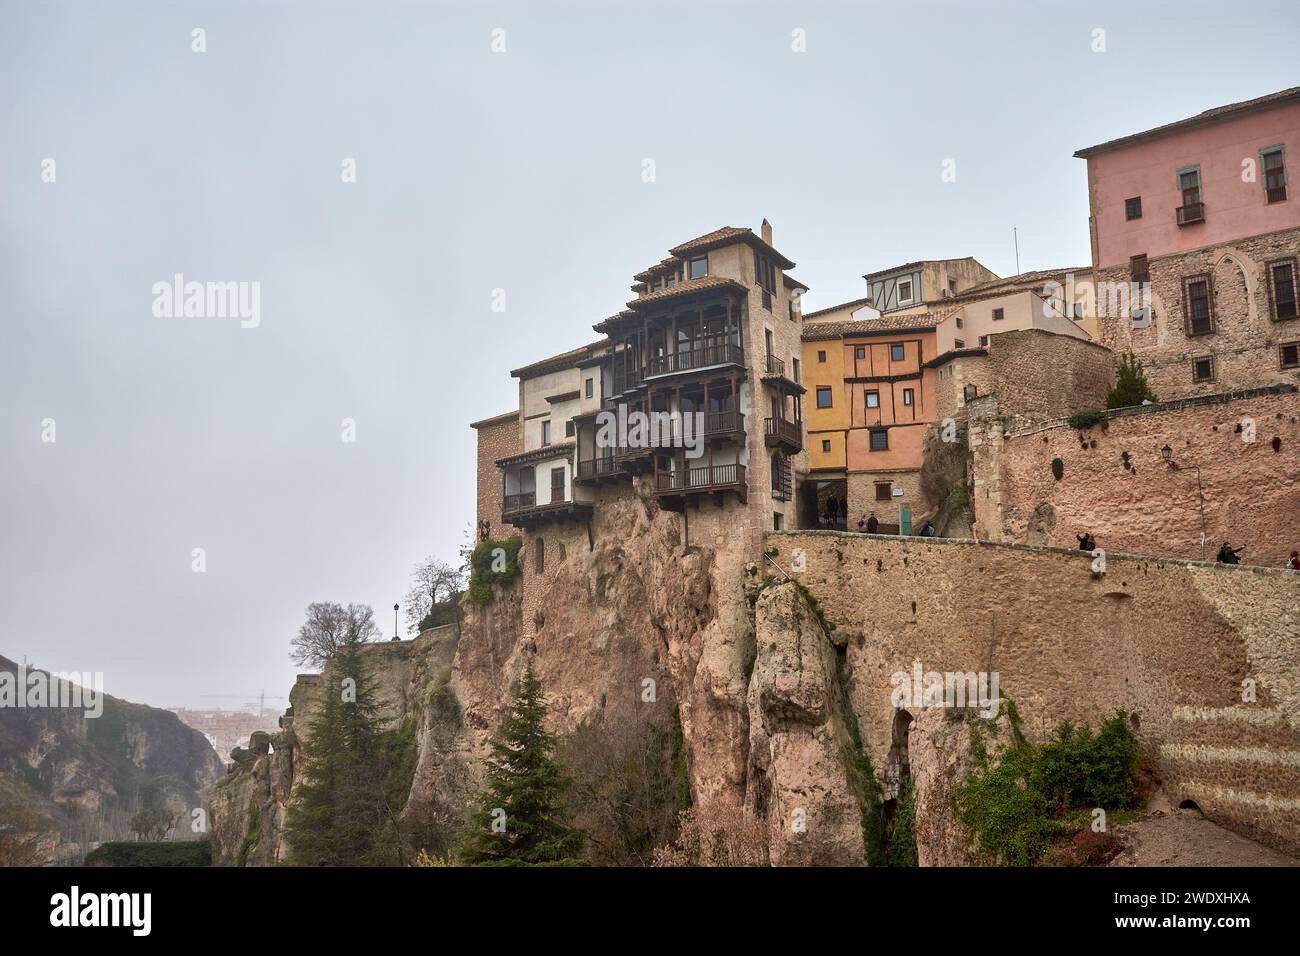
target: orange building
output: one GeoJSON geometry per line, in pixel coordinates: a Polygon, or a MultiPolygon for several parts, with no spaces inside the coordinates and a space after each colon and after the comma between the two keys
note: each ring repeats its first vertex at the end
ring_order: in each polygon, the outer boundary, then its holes
{"type": "Polygon", "coordinates": [[[818,523],[858,530],[874,512],[883,532],[894,532],[911,517],[922,520],[928,508],[918,486],[927,427],[936,420],[936,371],[924,364],[937,356],[936,327],[946,315],[926,312],[857,320],[808,324],[803,335],[805,382],[808,389],[805,411],[809,458],[809,483],[816,488],[818,523]]]}

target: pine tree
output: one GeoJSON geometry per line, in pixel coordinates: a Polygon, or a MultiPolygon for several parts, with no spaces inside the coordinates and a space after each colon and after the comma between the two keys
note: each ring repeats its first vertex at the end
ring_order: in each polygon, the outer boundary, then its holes
{"type": "Polygon", "coordinates": [[[302,865],[339,866],[381,865],[401,861],[395,814],[404,795],[396,765],[399,761],[398,733],[387,730],[376,698],[364,673],[359,641],[343,643],[327,669],[323,706],[313,722],[304,749],[306,770],[288,815],[286,829],[293,862],[302,865]]]}
{"type": "Polygon", "coordinates": [[[570,784],[559,764],[552,758],[557,738],[542,728],[546,710],[542,690],[530,664],[526,668],[516,694],[502,722],[498,736],[491,743],[492,756],[487,760],[486,780],[460,854],[462,861],[472,865],[532,865],[572,860],[582,851],[586,833],[566,825],[564,799],[570,784]]]}
{"type": "Polygon", "coordinates": [[[1132,352],[1122,357],[1117,372],[1116,386],[1108,392],[1107,407],[1113,409],[1141,405],[1145,399],[1153,402],[1157,400],[1146,379],[1141,362],[1136,359],[1132,352]]]}

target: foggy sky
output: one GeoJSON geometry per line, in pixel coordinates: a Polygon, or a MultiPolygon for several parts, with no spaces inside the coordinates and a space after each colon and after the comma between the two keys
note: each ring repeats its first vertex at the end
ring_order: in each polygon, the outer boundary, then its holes
{"type": "Polygon", "coordinates": [[[773,222],[776,247],[797,262],[809,311],[863,295],[862,274],[915,259],[972,255],[1003,276],[1015,271],[1011,227],[1019,227],[1021,270],[1088,264],[1086,170],[1075,149],[1294,84],[1295,13],[1289,4],[948,4],[770,3],[542,4],[33,3],[2,0],[0,25],[0,654],[53,670],[104,671],[107,693],[157,705],[239,705],[204,694],[287,694],[294,675],[287,648],[311,600],[370,603],[387,635],[414,563],[429,553],[453,560],[474,517],[474,435],[467,422],[514,409],[518,391],[508,370],[595,339],[590,326],[621,308],[634,273],[664,257],[668,247],[721,226],[773,222]],[[180,273],[190,280],[260,283],[260,325],[243,329],[235,318],[155,318],[152,287],[180,273]],[[357,183],[340,182],[344,159],[356,159],[357,183]],[[207,52],[191,52],[193,28],[206,29],[207,52]],[[490,52],[492,29],[505,29],[506,53],[490,52]],[[791,52],[793,29],[806,30],[807,53],[791,52]],[[1106,53],[1092,53],[1093,29],[1106,29],[1106,53]],[[342,419],[356,421],[356,443],[341,441],[342,419]],[[941,182],[941,163],[956,160],[957,182],[941,182]],[[206,572],[191,571],[193,549],[206,550],[206,572]],[[506,312],[490,310],[496,288],[506,290],[506,312]],[[655,160],[656,182],[641,181],[645,158],[655,160]],[[55,160],[55,183],[41,182],[44,160],[55,160]],[[56,442],[42,442],[44,420],[54,419],[56,442]]]}

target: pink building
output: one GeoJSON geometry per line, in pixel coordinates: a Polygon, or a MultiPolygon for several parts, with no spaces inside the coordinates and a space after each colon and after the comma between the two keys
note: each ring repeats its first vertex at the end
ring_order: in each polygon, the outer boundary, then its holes
{"type": "Polygon", "coordinates": [[[1208,110],[1196,116],[1080,150],[1075,155],[1087,160],[1093,265],[1102,343],[1120,351],[1133,351],[1143,362],[1161,400],[1300,380],[1300,321],[1297,317],[1296,260],[1300,253],[1300,201],[1289,184],[1289,166],[1300,154],[1300,91],[1298,87],[1252,100],[1208,110]],[[1113,291],[1137,282],[1149,292],[1149,300],[1127,301],[1102,289],[1103,282],[1113,291]]]}

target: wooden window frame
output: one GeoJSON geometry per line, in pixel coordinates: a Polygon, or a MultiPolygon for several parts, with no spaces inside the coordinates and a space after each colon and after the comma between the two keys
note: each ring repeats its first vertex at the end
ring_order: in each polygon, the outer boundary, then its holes
{"type": "Polygon", "coordinates": [[[889,451],[888,428],[871,428],[869,431],[869,437],[868,448],[869,452],[885,451],[889,451]],[[875,440],[876,435],[884,435],[884,445],[881,447],[876,447],[875,440]]]}
{"type": "Polygon", "coordinates": [[[819,350],[817,354],[818,354],[818,363],[822,364],[826,363],[827,359],[827,354],[825,350],[819,350]]]}
{"type": "Polygon", "coordinates": [[[992,321],[1002,321],[1005,317],[1005,311],[1003,307],[1000,307],[992,309],[992,321]]]}
{"type": "Polygon", "coordinates": [[[1125,198],[1126,221],[1130,221],[1137,220],[1142,218],[1142,196],[1125,198]]]}
{"type": "Polygon", "coordinates": [[[893,482],[882,482],[878,481],[874,483],[875,501],[892,501],[893,482]],[[882,489],[884,489],[884,493],[882,495],[882,489]]]}
{"type": "Polygon", "coordinates": [[[911,277],[896,279],[895,288],[895,298],[897,306],[912,305],[914,300],[914,283],[911,277]],[[907,283],[908,293],[905,301],[902,292],[902,284],[907,283]]]}
{"type": "Polygon", "coordinates": [[[1273,204],[1287,201],[1289,197],[1289,187],[1286,163],[1285,147],[1282,143],[1260,149],[1260,181],[1265,194],[1266,204],[1273,204]],[[1280,156],[1282,160],[1281,169],[1282,182],[1280,187],[1282,195],[1273,199],[1268,182],[1267,157],[1275,155],[1280,156]]]}
{"type": "Polygon", "coordinates": [[[687,265],[687,275],[692,279],[697,279],[705,277],[709,275],[708,258],[707,254],[700,256],[694,256],[689,259],[687,265]],[[704,262],[704,272],[700,275],[695,275],[695,264],[699,262],[704,262]]]}
{"type": "Polygon", "coordinates": [[[830,387],[817,386],[816,391],[816,407],[819,409],[826,409],[833,408],[833,389],[830,387]],[[824,392],[828,397],[828,403],[823,406],[821,399],[824,392]]]}
{"type": "Polygon", "coordinates": [[[1201,384],[1216,382],[1216,372],[1214,358],[1213,356],[1202,356],[1193,358],[1192,362],[1193,380],[1193,384],[1201,384]],[[1202,378],[1197,376],[1197,371],[1198,365],[1203,362],[1208,362],[1210,371],[1208,376],[1202,378]]]}
{"type": "Polygon", "coordinates": [[[1286,370],[1300,368],[1300,341],[1293,341],[1279,344],[1279,369],[1286,370]],[[1290,349],[1295,351],[1296,358],[1294,362],[1288,364],[1285,359],[1285,350],[1290,349]]]}
{"type": "Polygon", "coordinates": [[[903,388],[903,406],[914,406],[914,390],[910,388],[903,388]]]}
{"type": "Polygon", "coordinates": [[[905,361],[906,357],[905,349],[905,345],[901,343],[891,343],[890,348],[890,360],[893,362],[900,362],[905,361]],[[895,350],[902,353],[899,357],[895,358],[895,350]]]}
{"type": "Polygon", "coordinates": [[[1214,305],[1214,289],[1212,276],[1209,272],[1183,277],[1183,296],[1184,330],[1187,337],[1192,338],[1215,334],[1217,330],[1214,305]],[[1205,283],[1208,329],[1204,331],[1194,331],[1193,320],[1191,287],[1201,282],[1205,283]]]}
{"type": "Polygon", "coordinates": [[[864,394],[865,408],[879,410],[880,408],[880,394],[879,390],[867,390],[864,394]],[[875,406],[871,404],[871,396],[875,396],[876,401],[875,406]]]}
{"type": "Polygon", "coordinates": [[[1273,321],[1289,321],[1300,317],[1300,290],[1297,286],[1297,259],[1293,257],[1285,257],[1265,261],[1266,283],[1270,316],[1273,321]],[[1289,266],[1291,273],[1292,299],[1294,314],[1287,316],[1279,316],[1274,273],[1274,269],[1279,266],[1289,266]]]}

